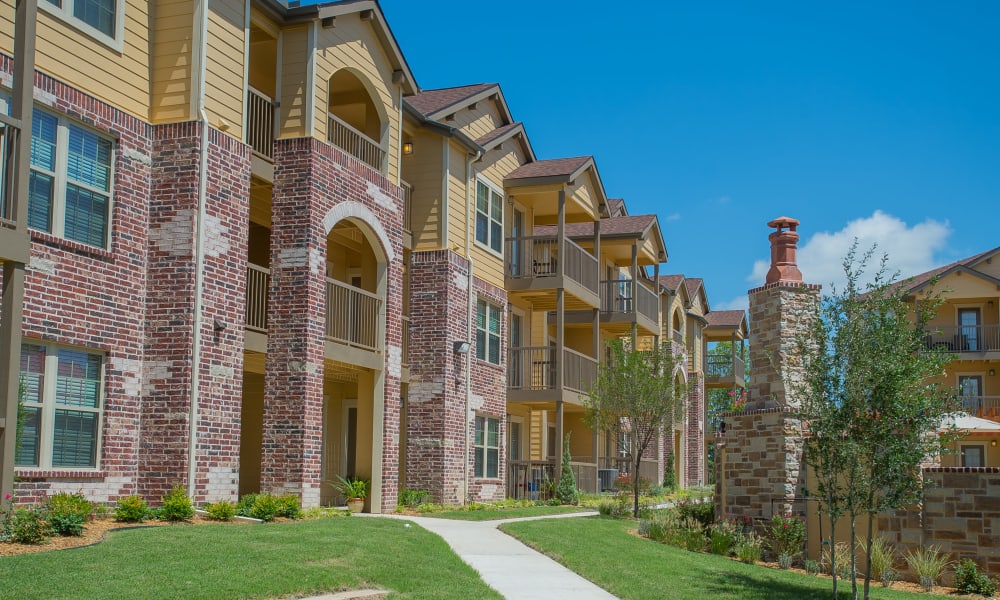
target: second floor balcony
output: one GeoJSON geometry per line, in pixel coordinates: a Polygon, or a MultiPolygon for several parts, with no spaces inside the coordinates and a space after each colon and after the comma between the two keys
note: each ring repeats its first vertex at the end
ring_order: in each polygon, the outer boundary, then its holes
{"type": "Polygon", "coordinates": [[[994,352],[1000,352],[1000,325],[992,324],[990,325],[969,325],[936,327],[934,331],[928,333],[923,340],[926,350],[960,353],[958,354],[973,353],[978,354],[994,352]]]}
{"type": "Polygon", "coordinates": [[[506,253],[505,278],[508,291],[554,290],[562,287],[577,300],[571,308],[598,307],[600,302],[598,261],[594,256],[569,239],[560,240],[557,236],[530,236],[506,239],[506,253]]]}
{"type": "Polygon", "coordinates": [[[246,142],[251,148],[255,154],[269,160],[273,159],[273,155],[275,136],[275,113],[276,105],[269,96],[249,86],[247,91],[246,130],[246,142]]]}
{"type": "Polygon", "coordinates": [[[380,172],[385,173],[387,166],[387,152],[379,143],[332,113],[328,113],[328,142],[380,172]]]}
{"type": "Polygon", "coordinates": [[[729,356],[707,355],[705,359],[705,386],[720,387],[745,386],[745,368],[743,360],[738,356],[729,356]]]}
{"type": "Polygon", "coordinates": [[[658,299],[655,292],[641,282],[634,282],[629,279],[601,280],[601,316],[603,322],[637,323],[650,333],[656,333],[658,329],[658,299]]]}
{"type": "Polygon", "coordinates": [[[960,395],[958,399],[961,404],[962,411],[972,416],[996,420],[1000,420],[1000,396],[974,396],[960,395]]]}
{"type": "Polygon", "coordinates": [[[521,396],[525,399],[534,398],[540,400],[553,399],[563,390],[579,394],[589,394],[597,377],[598,365],[597,360],[568,348],[564,348],[561,355],[563,362],[563,382],[558,381],[558,365],[559,353],[555,346],[538,346],[534,347],[510,347],[508,358],[508,390],[510,396],[521,396]]]}

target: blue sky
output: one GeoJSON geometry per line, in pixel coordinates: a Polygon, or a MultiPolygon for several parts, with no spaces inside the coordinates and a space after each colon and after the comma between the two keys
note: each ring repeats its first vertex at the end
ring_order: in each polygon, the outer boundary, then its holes
{"type": "Polygon", "coordinates": [[[593,2],[481,2],[382,0],[383,11],[423,89],[499,81],[516,120],[521,120],[540,159],[594,154],[609,196],[625,198],[631,214],[658,213],[670,257],[663,271],[704,278],[713,309],[745,306],[745,290],[762,283],[768,256],[766,221],[783,214],[801,219],[800,266],[807,281],[826,284],[837,279],[840,260],[855,235],[888,251],[892,267],[913,274],[999,245],[1000,169],[1000,3],[996,2],[686,2],[631,3],[593,2]]]}

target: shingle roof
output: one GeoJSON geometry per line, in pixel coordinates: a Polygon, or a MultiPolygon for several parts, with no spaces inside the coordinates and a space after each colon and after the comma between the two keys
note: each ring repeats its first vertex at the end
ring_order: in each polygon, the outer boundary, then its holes
{"type": "Polygon", "coordinates": [[[592,156],[583,156],[579,157],[541,160],[525,164],[508,174],[505,179],[521,179],[539,177],[544,177],[566,175],[572,174],[587,162],[591,160],[592,156]]]}
{"type": "Polygon", "coordinates": [[[719,311],[711,311],[705,316],[709,327],[739,327],[743,322],[745,318],[745,313],[741,310],[723,310],[719,311]]]}
{"type": "Polygon", "coordinates": [[[497,85],[492,83],[477,84],[423,91],[417,94],[404,98],[405,102],[425,116],[436,113],[448,107],[459,103],[463,100],[471,97],[497,85]]]}
{"type": "Polygon", "coordinates": [[[703,286],[703,280],[700,278],[686,278],[684,282],[688,292],[689,296],[694,296],[697,292],[699,287],[703,286]]]}
{"type": "Polygon", "coordinates": [[[486,146],[492,141],[504,135],[513,129],[521,125],[522,125],[521,121],[516,123],[513,123],[500,127],[481,137],[476,140],[476,143],[482,146],[486,146]]]}
{"type": "Polygon", "coordinates": [[[615,213],[622,212],[623,216],[628,214],[624,210],[625,208],[623,199],[609,199],[608,201],[609,213],[614,217],[615,213]]]}
{"type": "Polygon", "coordinates": [[[673,292],[676,292],[681,284],[684,280],[684,276],[681,274],[671,274],[669,275],[661,275],[659,278],[659,283],[667,289],[673,292]]]}
{"type": "MultiPolygon", "coordinates": [[[[656,215],[639,215],[637,216],[629,216],[606,218],[601,220],[601,236],[627,236],[631,235],[640,236],[656,219],[656,215]]],[[[585,237],[593,235],[593,222],[586,222],[582,223],[567,223],[565,227],[566,235],[570,237],[585,237]]],[[[557,226],[537,226],[533,228],[534,235],[555,235],[557,231],[557,226]]]]}
{"type": "Polygon", "coordinates": [[[957,267],[964,266],[970,267],[975,263],[987,256],[999,252],[1000,248],[995,248],[975,255],[943,266],[914,276],[905,282],[907,291],[913,290],[924,285],[933,278],[957,267]]]}

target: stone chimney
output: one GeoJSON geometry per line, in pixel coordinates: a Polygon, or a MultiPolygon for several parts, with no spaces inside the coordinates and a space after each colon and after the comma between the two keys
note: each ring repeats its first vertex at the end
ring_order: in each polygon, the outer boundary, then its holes
{"type": "Polygon", "coordinates": [[[766,284],[779,282],[788,283],[802,283],[802,275],[796,264],[796,253],[799,236],[796,231],[799,221],[795,219],[783,216],[768,222],[768,226],[777,230],[768,236],[771,246],[771,265],[766,277],[766,284]]]}

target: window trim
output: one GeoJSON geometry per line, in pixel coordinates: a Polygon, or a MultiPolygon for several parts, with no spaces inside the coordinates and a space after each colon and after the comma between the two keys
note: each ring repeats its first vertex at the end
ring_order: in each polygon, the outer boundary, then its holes
{"type": "Polygon", "coordinates": [[[496,480],[501,479],[501,456],[502,441],[504,433],[501,429],[501,417],[485,414],[477,414],[474,415],[473,430],[473,477],[477,479],[487,479],[496,480]],[[488,452],[493,449],[496,449],[497,461],[496,465],[497,469],[496,474],[491,476],[488,470],[488,452]],[[496,422],[497,434],[497,442],[495,446],[489,445],[489,424],[490,420],[496,422]],[[481,445],[476,443],[475,436],[475,432],[480,422],[482,419],[483,427],[483,442],[481,445]],[[482,452],[482,472],[477,474],[476,467],[476,457],[482,452]]]}
{"type": "Polygon", "coordinates": [[[121,54],[124,50],[124,36],[125,6],[128,0],[113,0],[115,4],[115,31],[114,36],[110,36],[75,16],[73,10],[76,0],[61,0],[59,7],[47,0],[39,0],[38,8],[60,20],[101,44],[121,54]]]}
{"type": "Polygon", "coordinates": [[[103,447],[103,430],[106,399],[105,389],[107,365],[107,354],[93,349],[47,342],[31,338],[23,338],[22,346],[38,346],[45,349],[45,360],[43,372],[42,403],[24,402],[25,407],[38,407],[41,412],[38,440],[38,460],[36,465],[14,464],[17,470],[92,472],[101,471],[103,447]],[[61,405],[56,402],[56,384],[58,376],[59,350],[70,350],[100,357],[100,372],[98,380],[98,406],[94,408],[71,407],[72,410],[97,413],[95,458],[93,466],[56,466],[52,464],[55,421],[55,412],[61,405]]]}
{"type": "Polygon", "coordinates": [[[979,468],[988,467],[987,452],[987,445],[984,443],[961,443],[958,454],[959,458],[960,466],[964,468],[978,468],[976,467],[966,467],[965,462],[965,450],[968,448],[977,448],[981,453],[982,463],[979,468]]]}
{"type": "Polygon", "coordinates": [[[490,300],[481,296],[477,297],[477,313],[475,327],[476,333],[475,356],[477,360],[483,361],[493,365],[503,365],[503,311],[501,307],[490,300]],[[495,335],[497,342],[497,361],[495,362],[489,359],[489,350],[491,337],[495,336],[489,330],[490,314],[490,310],[496,310],[499,321],[499,330],[495,335]],[[484,328],[480,328],[478,323],[479,305],[484,304],[486,308],[484,328]],[[479,332],[483,332],[484,338],[486,342],[483,348],[481,349],[478,342],[479,332]],[[480,349],[483,353],[480,357],[480,349]]]}
{"type": "Polygon", "coordinates": [[[501,218],[499,222],[500,230],[500,251],[495,249],[489,244],[492,240],[491,236],[492,226],[497,221],[494,221],[491,214],[486,215],[490,225],[487,230],[487,243],[480,241],[474,231],[473,239],[476,246],[501,259],[504,258],[504,231],[506,212],[504,209],[504,194],[500,188],[478,173],[475,179],[477,188],[475,191],[476,198],[474,211],[475,213],[474,217],[477,221],[480,213],[478,206],[478,184],[481,183],[490,191],[490,199],[491,207],[494,193],[498,199],[501,218]]]}
{"type": "Polygon", "coordinates": [[[29,178],[31,170],[37,171],[53,178],[52,219],[50,232],[28,226],[33,230],[68,242],[108,251],[111,245],[113,218],[115,205],[116,167],[119,140],[102,131],[70,117],[35,105],[32,110],[57,118],[56,142],[54,171],[50,172],[29,163],[29,178]],[[69,182],[68,171],[69,137],[69,129],[71,125],[90,133],[110,143],[111,151],[109,158],[109,188],[107,193],[84,182],[73,181],[73,185],[87,191],[103,195],[107,194],[107,201],[106,229],[103,243],[99,246],[66,237],[65,232],[66,210],[66,188],[69,182]]]}

